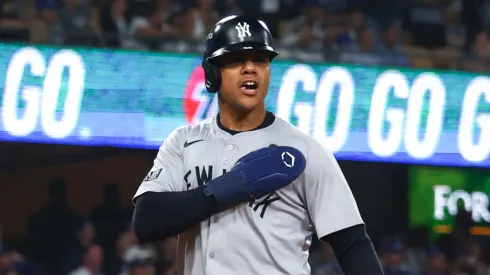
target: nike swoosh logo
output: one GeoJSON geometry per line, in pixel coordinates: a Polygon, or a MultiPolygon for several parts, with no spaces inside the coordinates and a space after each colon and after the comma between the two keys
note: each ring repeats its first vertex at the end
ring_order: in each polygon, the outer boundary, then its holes
{"type": "Polygon", "coordinates": [[[190,142],[186,141],[184,144],[184,148],[185,148],[195,143],[203,141],[202,138],[201,140],[197,140],[190,142]]]}

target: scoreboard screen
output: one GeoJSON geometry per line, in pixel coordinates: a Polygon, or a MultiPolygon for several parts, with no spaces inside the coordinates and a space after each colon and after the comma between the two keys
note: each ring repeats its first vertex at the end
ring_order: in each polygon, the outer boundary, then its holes
{"type": "Polygon", "coordinates": [[[457,213],[463,209],[471,213],[471,216],[475,225],[471,229],[471,233],[475,235],[490,235],[490,212],[489,208],[490,200],[490,170],[486,169],[446,167],[436,167],[414,166],[410,168],[409,190],[410,218],[412,227],[421,225],[426,226],[431,229],[433,235],[447,234],[453,230],[454,224],[454,219],[457,213]]]}

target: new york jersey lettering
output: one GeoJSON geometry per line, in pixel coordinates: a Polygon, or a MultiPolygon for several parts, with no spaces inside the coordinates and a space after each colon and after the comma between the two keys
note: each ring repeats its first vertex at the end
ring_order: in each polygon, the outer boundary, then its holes
{"type": "Polygon", "coordinates": [[[195,167],[195,171],[197,180],[198,187],[199,186],[205,185],[205,184],[213,179],[213,166],[211,165],[209,165],[206,171],[206,167],[204,166],[200,169],[199,165],[195,167]]]}
{"type": "MultiPolygon", "coordinates": [[[[216,177],[213,177],[213,174],[214,166],[210,165],[207,166],[204,165],[200,166],[195,166],[194,169],[188,170],[184,175],[184,182],[185,180],[187,190],[191,189],[193,185],[193,183],[196,183],[195,186],[198,187],[202,186],[209,182],[216,177]],[[195,181],[191,180],[194,179],[195,181]]],[[[225,174],[228,171],[224,168],[221,175],[225,174]]]]}

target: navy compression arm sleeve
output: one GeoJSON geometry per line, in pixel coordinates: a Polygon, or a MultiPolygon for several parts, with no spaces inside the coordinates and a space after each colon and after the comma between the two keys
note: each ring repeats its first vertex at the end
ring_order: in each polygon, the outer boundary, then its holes
{"type": "Polygon", "coordinates": [[[204,192],[204,186],[198,188],[182,192],[147,192],[137,198],[133,218],[133,226],[137,237],[140,242],[146,242],[159,241],[169,237],[177,235],[181,233],[200,222],[206,219],[218,210],[217,202],[213,196],[206,196],[204,192]]]}
{"type": "Polygon", "coordinates": [[[383,271],[373,245],[365,230],[365,225],[357,225],[333,233],[323,237],[322,240],[327,242],[331,245],[344,274],[347,275],[362,275],[366,274],[373,275],[383,275],[383,271]]]}

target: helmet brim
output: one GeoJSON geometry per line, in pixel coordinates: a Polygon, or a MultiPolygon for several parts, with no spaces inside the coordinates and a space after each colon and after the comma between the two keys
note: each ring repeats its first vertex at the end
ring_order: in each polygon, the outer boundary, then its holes
{"type": "Polygon", "coordinates": [[[248,41],[246,42],[241,42],[230,44],[215,51],[207,58],[209,62],[210,61],[221,56],[233,53],[244,51],[261,51],[265,52],[269,55],[270,61],[279,55],[279,53],[275,51],[272,47],[259,42],[254,42],[248,41]]]}

